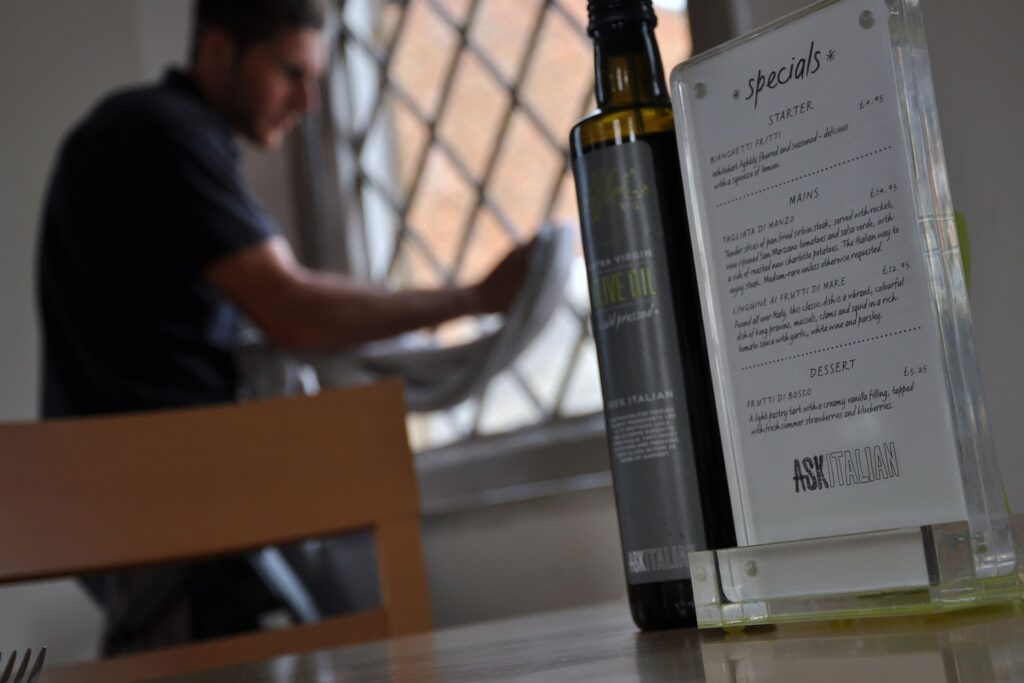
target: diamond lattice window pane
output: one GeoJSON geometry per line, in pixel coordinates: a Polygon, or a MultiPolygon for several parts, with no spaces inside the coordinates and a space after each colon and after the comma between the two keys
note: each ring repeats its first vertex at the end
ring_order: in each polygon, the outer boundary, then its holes
{"type": "MultiPolygon", "coordinates": [[[[588,21],[588,15],[587,2],[575,0],[551,0],[551,7],[561,16],[568,19],[578,27],[578,32],[584,37],[588,21]]],[[[661,11],[659,7],[659,16],[661,11]]]]}
{"type": "Polygon", "coordinates": [[[378,0],[345,0],[341,5],[342,11],[340,16],[343,28],[349,31],[363,40],[372,40],[374,35],[383,28],[381,11],[386,3],[382,3],[378,0]]]}
{"type": "Polygon", "coordinates": [[[404,30],[393,55],[389,75],[392,82],[400,91],[408,96],[425,116],[433,116],[439,106],[449,65],[461,42],[455,30],[424,2],[408,2],[404,30]]]}
{"type": "Polygon", "coordinates": [[[425,243],[446,269],[451,270],[456,260],[464,227],[476,202],[476,190],[469,185],[449,158],[435,147],[429,153],[417,194],[412,198],[407,223],[425,243]]]}
{"type": "Polygon", "coordinates": [[[427,0],[442,11],[454,22],[459,25],[464,25],[468,17],[470,8],[474,5],[474,0],[427,0]]]}
{"type": "Polygon", "coordinates": [[[585,415],[596,413],[602,410],[602,397],[598,372],[596,352],[593,343],[582,346],[570,379],[567,386],[566,393],[561,406],[561,414],[566,417],[585,415]]]}
{"type": "Polygon", "coordinates": [[[373,232],[367,235],[366,239],[368,254],[375,280],[380,280],[387,272],[387,266],[390,262],[394,248],[396,234],[401,223],[400,215],[389,192],[368,182],[364,182],[362,194],[362,211],[365,224],[373,227],[373,232]]]}
{"type": "MultiPolygon", "coordinates": [[[[570,171],[566,169],[559,183],[556,196],[551,211],[551,220],[556,223],[563,224],[578,224],[578,213],[577,196],[574,182],[570,171]]],[[[578,253],[582,253],[582,249],[578,244],[578,253]]]]}
{"type": "Polygon", "coordinates": [[[403,199],[408,197],[423,157],[431,140],[428,128],[405,104],[396,99],[389,99],[390,105],[388,109],[392,117],[384,122],[392,124],[392,134],[396,142],[395,148],[398,182],[403,199]]]}
{"type": "Polygon", "coordinates": [[[581,255],[573,261],[572,271],[566,285],[564,295],[566,300],[573,308],[579,317],[590,316],[590,306],[589,293],[585,263],[581,255]]]}
{"type": "Polygon", "coordinates": [[[568,137],[568,132],[583,113],[580,105],[593,89],[593,53],[589,41],[584,42],[577,30],[568,20],[558,13],[552,13],[543,24],[522,90],[522,98],[542,120],[555,139],[564,145],[568,137]]]}
{"type": "Polygon", "coordinates": [[[340,17],[343,29],[350,32],[362,43],[381,53],[385,52],[392,46],[397,35],[404,12],[403,4],[384,0],[345,0],[341,3],[343,10],[340,17]]]}
{"type": "Polygon", "coordinates": [[[424,288],[443,287],[447,284],[443,268],[424,248],[420,243],[407,235],[399,244],[398,250],[388,283],[396,288],[420,287],[424,288]]]}
{"type": "Polygon", "coordinates": [[[507,107],[509,96],[507,90],[496,81],[475,56],[466,53],[461,61],[454,79],[450,95],[452,104],[446,110],[438,128],[439,135],[454,151],[476,177],[482,176],[490,157],[490,151],[507,107]]]}
{"type": "Polygon", "coordinates": [[[436,447],[461,440],[472,433],[479,409],[479,399],[469,399],[449,409],[442,414],[412,414],[407,422],[409,433],[410,445],[414,452],[428,448],[436,447]]]}
{"type": "MultiPolygon", "coordinates": [[[[384,105],[379,111],[364,140],[359,159],[361,171],[372,180],[373,185],[383,191],[391,198],[400,202],[402,194],[399,183],[401,175],[396,165],[398,161],[398,151],[394,131],[396,127],[391,106],[384,105]]],[[[410,131],[411,143],[415,144],[415,131],[410,131]]]]}
{"type": "Polygon", "coordinates": [[[511,431],[534,423],[544,417],[521,385],[510,372],[503,372],[492,380],[485,394],[478,431],[482,434],[493,434],[511,431]],[[491,409],[496,406],[501,409],[491,409]]]}
{"type": "Polygon", "coordinates": [[[450,346],[468,343],[480,338],[484,328],[493,329],[495,325],[481,325],[481,321],[475,318],[464,317],[445,322],[433,329],[436,342],[442,346],[450,346]]]}
{"type": "Polygon", "coordinates": [[[469,239],[457,278],[458,284],[467,285],[475,283],[487,275],[496,263],[497,258],[516,245],[511,237],[491,211],[484,209],[479,214],[469,239]]]}
{"type": "Polygon", "coordinates": [[[506,134],[494,174],[488,186],[489,195],[520,230],[528,234],[534,233],[544,220],[548,201],[554,184],[561,178],[565,164],[563,153],[552,145],[524,115],[516,113],[513,117],[506,134]]]}
{"type": "Polygon", "coordinates": [[[544,407],[549,412],[553,412],[571,366],[581,330],[578,318],[567,306],[562,306],[556,311],[547,325],[516,362],[516,366],[544,407]]]}
{"type": "Polygon", "coordinates": [[[378,63],[362,44],[355,42],[349,42],[344,49],[348,84],[341,106],[350,111],[352,131],[365,132],[371,125],[376,103],[380,94],[379,82],[369,76],[379,73],[378,63]]]}
{"type": "Polygon", "coordinates": [[[403,16],[404,10],[400,3],[392,2],[385,0],[372,0],[379,8],[379,17],[374,34],[376,42],[382,49],[392,45],[396,39],[398,30],[403,16]]]}
{"type": "Polygon", "coordinates": [[[509,82],[513,82],[522,65],[531,33],[541,4],[541,0],[479,0],[479,6],[469,37],[472,43],[489,57],[503,77],[509,82]]]}

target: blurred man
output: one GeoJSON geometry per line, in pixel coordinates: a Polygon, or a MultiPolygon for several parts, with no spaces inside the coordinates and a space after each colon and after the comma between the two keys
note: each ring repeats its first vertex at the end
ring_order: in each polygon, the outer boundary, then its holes
{"type": "Polygon", "coordinates": [[[234,399],[237,383],[232,357],[239,309],[261,328],[271,343],[284,349],[336,349],[469,314],[505,310],[526,272],[524,250],[514,251],[483,283],[459,290],[391,292],[369,288],[335,275],[310,271],[298,264],[275,223],[252,196],[240,174],[235,133],[266,147],[278,146],[301,117],[317,105],[317,83],[325,62],[322,9],[312,0],[198,0],[192,63],[186,72],[171,71],[159,85],[117,94],[101,103],[71,134],[62,148],[47,199],[39,261],[39,289],[45,336],[43,412],[48,417],[194,405],[234,399]]]}
{"type": "MultiPolygon", "coordinates": [[[[186,71],[171,71],[157,85],[118,93],[102,101],[69,135],[61,149],[46,201],[38,265],[39,298],[44,332],[43,414],[46,418],[189,406],[234,400],[239,385],[232,354],[237,342],[239,312],[250,318],[276,347],[293,350],[338,349],[470,314],[506,310],[525,277],[526,249],[513,250],[481,283],[465,288],[395,292],[370,288],[336,275],[311,271],[298,263],[275,223],[250,193],[240,173],[236,134],[267,148],[279,145],[294,126],[317,105],[318,80],[326,61],[322,8],[317,0],[196,0],[193,52],[186,71]]],[[[107,650],[129,649],[150,642],[224,634],[255,626],[237,577],[224,579],[240,566],[218,563],[161,581],[157,590],[99,588],[114,620],[107,650]],[[186,636],[157,637],[162,612],[183,600],[190,606],[186,636]]]]}

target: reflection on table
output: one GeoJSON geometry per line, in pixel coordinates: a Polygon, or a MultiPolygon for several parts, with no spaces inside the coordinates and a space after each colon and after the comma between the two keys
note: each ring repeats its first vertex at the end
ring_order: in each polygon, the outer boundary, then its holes
{"type": "Polygon", "coordinates": [[[609,604],[529,616],[445,630],[418,636],[267,660],[261,663],[167,679],[181,683],[233,683],[414,682],[443,683],[491,681],[583,681],[601,683],[613,681],[743,683],[850,681],[881,683],[888,681],[1008,682],[1024,680],[1024,610],[1021,606],[927,618],[854,621],[751,629],[744,633],[681,631],[638,633],[624,604],[609,604]]]}
{"type": "Polygon", "coordinates": [[[706,680],[712,683],[822,681],[841,683],[849,681],[880,683],[889,681],[996,682],[1024,680],[1024,612],[1018,607],[913,619],[847,621],[802,626],[792,625],[768,631],[704,640],[702,647],[706,680]]]}

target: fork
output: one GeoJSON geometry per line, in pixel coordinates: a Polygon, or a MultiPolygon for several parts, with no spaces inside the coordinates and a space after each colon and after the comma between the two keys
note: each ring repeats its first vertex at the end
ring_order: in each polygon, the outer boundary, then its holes
{"type": "MultiPolygon", "coordinates": [[[[7,664],[0,676],[0,683],[33,683],[37,680],[45,660],[46,650],[45,645],[40,651],[26,679],[25,674],[32,656],[32,649],[27,649],[13,681],[10,678],[18,658],[17,651],[12,652],[10,656],[7,664]]],[[[2,662],[2,655],[0,655],[0,662],[2,662]]]]}

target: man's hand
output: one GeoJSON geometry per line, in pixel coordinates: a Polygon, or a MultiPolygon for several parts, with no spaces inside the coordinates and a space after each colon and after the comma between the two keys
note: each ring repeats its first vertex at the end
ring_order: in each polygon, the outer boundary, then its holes
{"type": "Polygon", "coordinates": [[[529,260],[535,242],[531,240],[529,244],[520,246],[510,251],[487,277],[472,288],[475,296],[478,300],[478,311],[482,313],[498,313],[507,311],[524,284],[529,260]]]}

